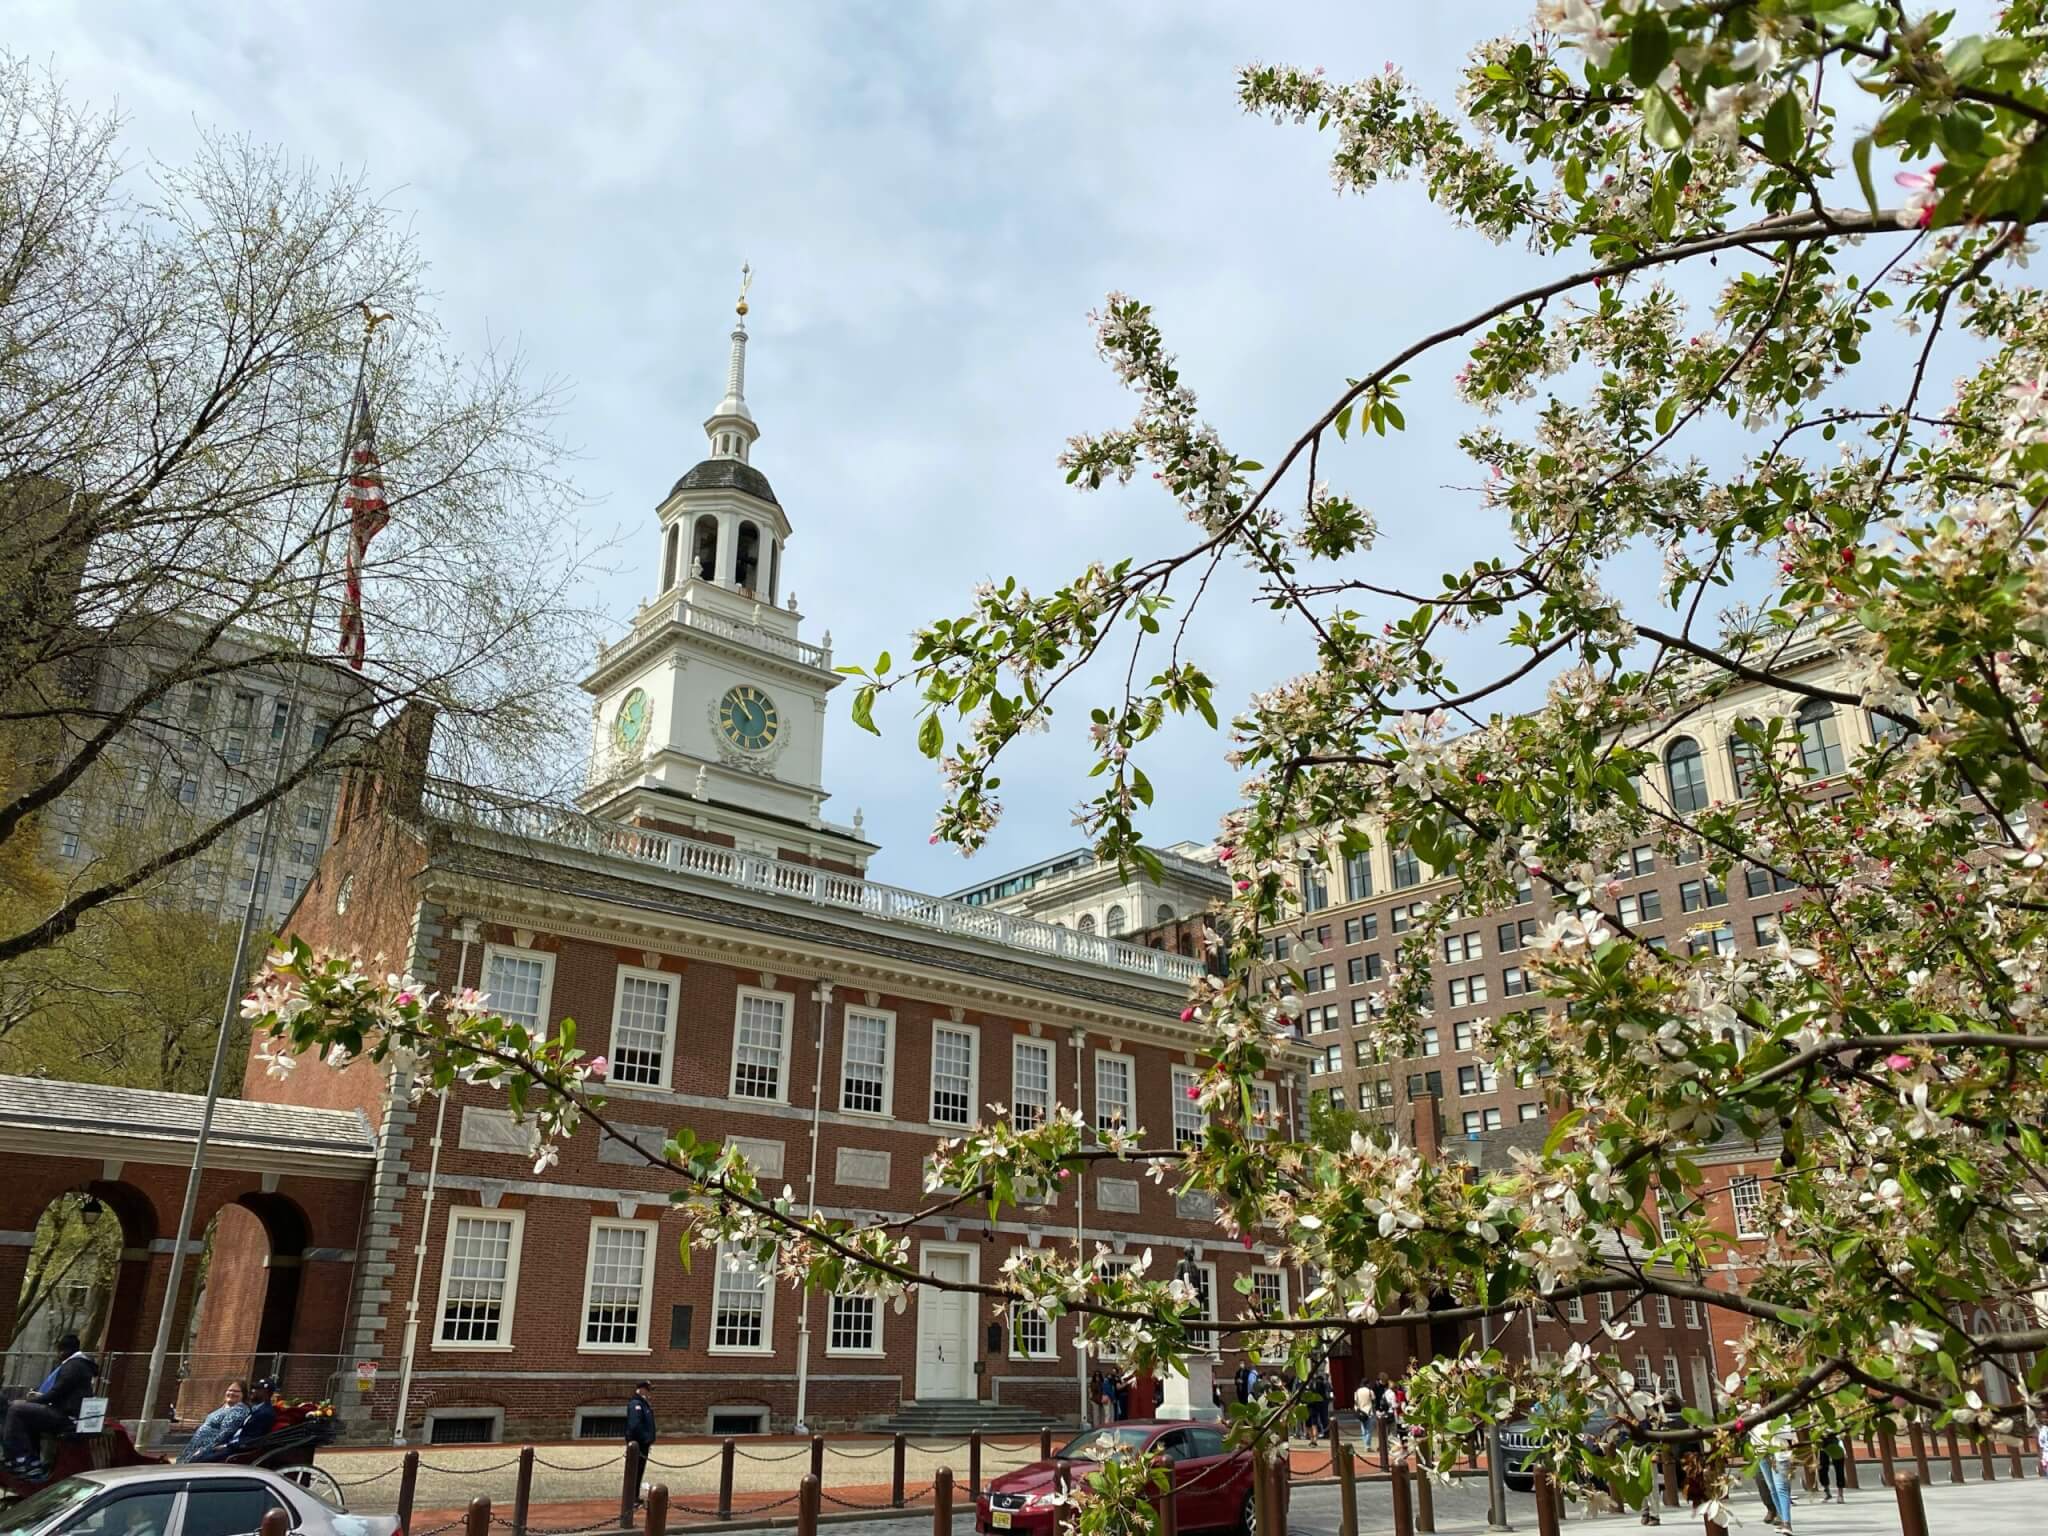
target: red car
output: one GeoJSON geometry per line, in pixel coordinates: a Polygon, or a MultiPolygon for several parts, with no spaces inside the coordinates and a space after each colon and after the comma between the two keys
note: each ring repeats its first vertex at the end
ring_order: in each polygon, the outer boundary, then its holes
{"type": "MultiPolygon", "coordinates": [[[[1057,1469],[1063,1466],[1076,1484],[1111,1454],[1152,1450],[1169,1465],[1174,1487],[1176,1524],[1180,1531],[1229,1529],[1258,1536],[1250,1453],[1225,1449],[1223,1427],[1208,1423],[1142,1421],[1121,1423],[1080,1433],[1049,1460],[1040,1460],[994,1479],[976,1502],[975,1531],[986,1536],[1050,1536],[1055,1529],[1057,1469]]],[[[1284,1459],[1277,1467],[1276,1489],[1280,1518],[1275,1524],[1284,1531],[1290,1472],[1284,1459]]]]}

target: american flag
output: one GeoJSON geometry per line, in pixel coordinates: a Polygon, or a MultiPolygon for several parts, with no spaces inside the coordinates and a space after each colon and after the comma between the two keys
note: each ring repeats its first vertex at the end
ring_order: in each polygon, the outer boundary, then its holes
{"type": "Polygon", "coordinates": [[[341,613],[340,636],[342,650],[355,670],[362,670],[365,658],[365,634],[361,604],[363,570],[369,544],[390,520],[374,435],[374,425],[366,390],[359,382],[354,409],[357,436],[350,451],[349,480],[343,503],[350,517],[345,575],[345,595],[341,613]]]}

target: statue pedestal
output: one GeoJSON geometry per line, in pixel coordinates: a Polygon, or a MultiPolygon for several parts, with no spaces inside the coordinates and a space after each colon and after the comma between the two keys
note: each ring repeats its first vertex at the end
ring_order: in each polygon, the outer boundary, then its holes
{"type": "Polygon", "coordinates": [[[1156,1416],[1163,1420],[1214,1421],[1222,1419],[1222,1412],[1214,1403],[1213,1364],[1208,1355],[1198,1353],[1190,1355],[1186,1362],[1186,1374],[1170,1373],[1161,1376],[1161,1398],[1156,1416]]]}

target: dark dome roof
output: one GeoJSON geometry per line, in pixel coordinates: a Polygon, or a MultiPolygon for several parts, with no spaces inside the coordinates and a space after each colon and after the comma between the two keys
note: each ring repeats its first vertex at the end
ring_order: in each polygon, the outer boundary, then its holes
{"type": "Polygon", "coordinates": [[[671,489],[670,496],[685,490],[736,490],[775,505],[780,506],[766,477],[747,463],[733,458],[715,458],[702,461],[686,472],[671,489]]]}

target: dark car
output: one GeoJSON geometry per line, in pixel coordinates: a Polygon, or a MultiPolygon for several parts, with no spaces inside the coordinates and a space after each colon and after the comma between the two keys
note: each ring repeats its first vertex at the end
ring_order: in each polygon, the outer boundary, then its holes
{"type": "MultiPolygon", "coordinates": [[[[1257,1520],[1253,1489],[1253,1461],[1249,1452],[1226,1450],[1222,1426],[1206,1423],[1143,1421],[1122,1423],[1082,1432],[1048,1460],[1037,1461],[994,1479],[976,1504],[975,1530],[980,1533],[1023,1533],[1027,1536],[1051,1536],[1058,1513],[1054,1502],[1060,1468],[1077,1484],[1113,1453],[1134,1455],[1150,1449],[1169,1465],[1174,1487],[1176,1525],[1181,1530],[1234,1530],[1256,1536],[1257,1520]]],[[[1276,1465],[1275,1489],[1281,1518],[1275,1523],[1284,1531],[1290,1474],[1285,1459],[1276,1465]]]]}
{"type": "MultiPolygon", "coordinates": [[[[1502,1426],[1499,1433],[1504,1480],[1508,1487],[1524,1493],[1534,1488],[1534,1469],[1529,1465],[1545,1440],[1528,1418],[1522,1418],[1502,1426]]],[[[1590,1444],[1599,1440],[1615,1421],[1609,1416],[1597,1414],[1588,1417],[1582,1439],[1590,1444]]]]}

